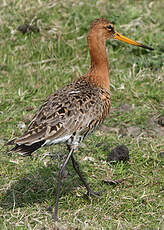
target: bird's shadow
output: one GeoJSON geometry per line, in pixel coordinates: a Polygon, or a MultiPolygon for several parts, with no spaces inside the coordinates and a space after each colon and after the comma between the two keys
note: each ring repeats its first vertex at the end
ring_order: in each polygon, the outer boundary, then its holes
{"type": "MultiPolygon", "coordinates": [[[[30,204],[37,203],[41,203],[45,200],[53,200],[53,204],[56,196],[58,170],[54,170],[54,168],[48,167],[41,167],[36,170],[29,173],[28,173],[20,179],[17,180],[11,183],[10,187],[7,189],[1,197],[0,206],[1,208],[6,210],[10,210],[13,208],[24,207],[30,204]]],[[[79,185],[79,180],[74,180],[74,175],[76,174],[72,175],[72,170],[69,170],[69,171],[68,175],[64,178],[63,183],[61,195],[65,193],[70,192],[71,190],[79,185]]]]}

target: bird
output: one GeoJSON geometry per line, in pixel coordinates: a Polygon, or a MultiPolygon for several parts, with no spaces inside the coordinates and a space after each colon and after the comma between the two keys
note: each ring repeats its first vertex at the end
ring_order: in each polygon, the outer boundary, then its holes
{"type": "Polygon", "coordinates": [[[23,156],[28,156],[38,149],[42,147],[60,143],[65,143],[68,150],[68,154],[63,162],[58,174],[57,190],[54,211],[52,217],[54,221],[58,221],[58,204],[62,182],[64,169],[71,158],[74,169],[80,178],[86,188],[88,195],[100,195],[102,191],[98,192],[94,192],[84,178],[80,170],[78,162],[74,158],[74,152],[82,141],[89,135],[93,133],[103,122],[109,113],[111,105],[110,92],[109,64],[107,59],[106,40],[111,39],[118,40],[136,46],[151,50],[154,49],[126,37],[115,30],[114,25],[104,18],[98,18],[91,22],[87,38],[91,63],[88,72],[64,87],[57,90],[48,97],[35,114],[24,134],[17,138],[12,139],[8,143],[8,145],[15,145],[9,152],[18,152],[23,156]]]}

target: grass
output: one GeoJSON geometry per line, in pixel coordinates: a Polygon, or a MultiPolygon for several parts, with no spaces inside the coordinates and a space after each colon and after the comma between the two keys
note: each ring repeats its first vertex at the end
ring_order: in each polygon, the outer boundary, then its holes
{"type": "Polygon", "coordinates": [[[42,0],[38,1],[4,0],[0,4],[0,134],[0,229],[17,230],[35,229],[39,230],[48,229],[112,229],[155,230],[164,229],[164,216],[163,193],[164,189],[163,168],[163,159],[159,153],[164,151],[164,129],[158,122],[159,118],[164,116],[164,64],[164,50],[163,45],[164,29],[163,18],[164,6],[160,0],[152,1],[148,0],[130,1],[126,0],[116,1],[74,1],[60,1],[42,0]],[[37,151],[32,157],[22,158],[18,155],[8,156],[4,145],[8,139],[18,136],[24,132],[24,126],[28,124],[38,107],[50,93],[80,76],[88,70],[90,61],[88,51],[86,38],[90,22],[97,17],[105,17],[115,24],[116,29],[132,39],[140,41],[155,48],[152,52],[115,41],[108,41],[107,46],[111,70],[111,84],[112,106],[111,115],[100,129],[84,141],[75,155],[80,162],[84,172],[94,190],[106,190],[101,198],[92,198],[88,199],[82,194],[86,192],[73,170],[71,164],[68,165],[59,205],[59,215],[62,220],[58,223],[53,223],[51,217],[51,206],[53,206],[56,192],[56,183],[57,173],[63,158],[67,152],[64,146],[55,146],[37,151]],[[125,144],[130,150],[130,160],[126,163],[109,164],[106,160],[110,150],[120,144],[125,144]],[[30,32],[23,34],[16,29],[25,23],[36,24],[36,17],[40,32],[30,32]],[[115,185],[110,185],[103,182],[105,180],[122,180],[122,182],[115,185]]]}

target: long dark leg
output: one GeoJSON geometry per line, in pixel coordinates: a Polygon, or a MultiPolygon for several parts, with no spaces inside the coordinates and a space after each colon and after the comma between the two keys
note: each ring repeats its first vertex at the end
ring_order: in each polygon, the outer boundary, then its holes
{"type": "Polygon", "coordinates": [[[53,221],[57,221],[58,219],[58,204],[60,193],[61,187],[63,176],[63,172],[70,158],[74,151],[74,149],[70,149],[69,155],[67,157],[63,163],[63,164],[59,172],[58,177],[57,193],[56,195],[55,208],[52,218],[55,220],[53,221]]]}
{"type": "Polygon", "coordinates": [[[102,191],[98,192],[94,192],[94,191],[90,189],[90,187],[84,178],[79,168],[79,164],[74,158],[72,153],[71,157],[72,163],[75,170],[78,175],[83,183],[87,190],[87,195],[93,195],[98,196],[102,194],[104,192],[102,191]]]}

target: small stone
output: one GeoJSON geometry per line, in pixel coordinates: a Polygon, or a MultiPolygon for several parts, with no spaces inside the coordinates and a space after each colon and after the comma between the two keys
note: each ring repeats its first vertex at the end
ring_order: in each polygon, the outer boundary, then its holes
{"type": "Polygon", "coordinates": [[[30,27],[30,25],[26,24],[24,24],[20,26],[16,29],[21,32],[23,33],[21,34],[24,34],[28,32],[30,27]]]}
{"type": "Polygon", "coordinates": [[[129,152],[128,148],[124,145],[120,145],[118,146],[111,151],[108,156],[107,161],[115,163],[115,162],[119,162],[121,161],[125,162],[129,160],[129,152]]]}
{"type": "Polygon", "coordinates": [[[87,156],[83,158],[83,161],[87,161],[94,162],[96,160],[92,157],[89,157],[87,156]]]}
{"type": "Polygon", "coordinates": [[[17,126],[18,126],[19,129],[25,129],[26,127],[25,123],[21,121],[20,121],[17,126]]]}
{"type": "Polygon", "coordinates": [[[19,26],[17,29],[19,31],[23,34],[33,31],[31,32],[40,32],[39,27],[38,29],[37,25],[31,25],[26,23],[24,24],[19,26]]]}
{"type": "Polygon", "coordinates": [[[164,116],[160,116],[162,117],[159,117],[158,122],[159,125],[163,127],[164,127],[164,116]]]}
{"type": "Polygon", "coordinates": [[[94,146],[99,147],[105,144],[105,142],[100,142],[98,143],[94,146]]]}
{"type": "Polygon", "coordinates": [[[53,209],[52,206],[48,206],[47,209],[48,212],[52,213],[53,209]]]}
{"type": "Polygon", "coordinates": [[[26,111],[30,111],[34,109],[34,107],[30,106],[26,106],[25,110],[26,108],[26,111]]]}
{"type": "Polygon", "coordinates": [[[0,145],[4,145],[6,140],[4,139],[6,138],[1,138],[0,136],[0,145]]]}
{"type": "Polygon", "coordinates": [[[132,110],[133,109],[132,105],[128,104],[122,104],[121,106],[120,104],[119,110],[123,112],[123,111],[127,111],[125,112],[132,110]]]}
{"type": "Polygon", "coordinates": [[[160,152],[158,155],[159,158],[164,158],[164,152],[160,152]]]}
{"type": "Polygon", "coordinates": [[[80,143],[80,147],[85,149],[86,147],[87,149],[87,145],[84,143],[80,143]]]}
{"type": "Polygon", "coordinates": [[[137,137],[140,133],[140,129],[137,127],[131,126],[133,127],[128,127],[127,130],[128,136],[136,138],[134,137],[137,137]]]}

